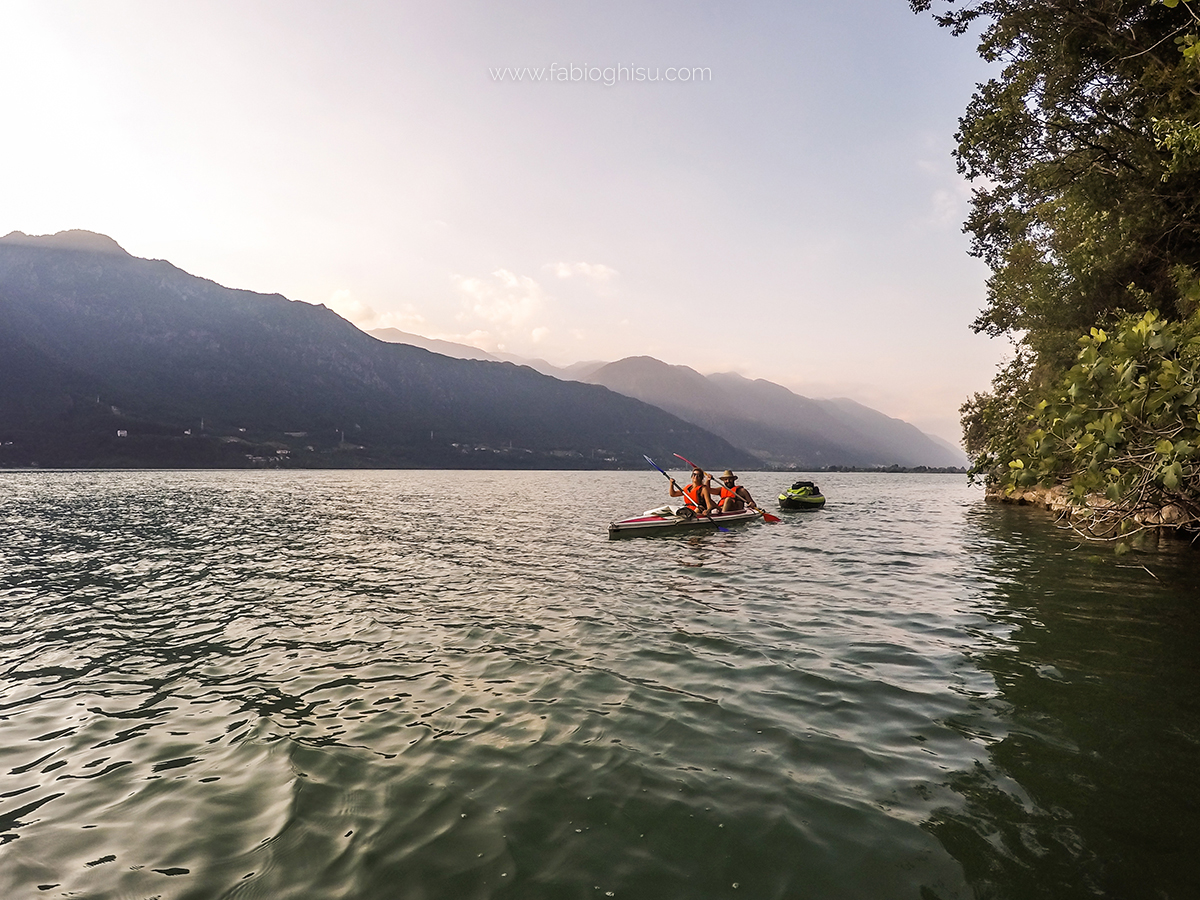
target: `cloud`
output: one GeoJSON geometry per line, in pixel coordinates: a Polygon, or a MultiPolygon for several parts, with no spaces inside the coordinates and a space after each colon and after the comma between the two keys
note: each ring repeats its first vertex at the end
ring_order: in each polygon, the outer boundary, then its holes
{"type": "Polygon", "coordinates": [[[915,220],[916,224],[927,227],[941,228],[952,225],[957,227],[967,217],[973,186],[966,178],[956,173],[952,174],[932,171],[920,164],[918,165],[927,172],[934,183],[929,194],[925,212],[915,220]]]}
{"type": "Polygon", "coordinates": [[[597,263],[576,262],[572,263],[564,262],[553,263],[542,267],[552,272],[561,279],[566,279],[579,276],[594,282],[603,283],[612,279],[618,275],[618,271],[608,266],[597,263]]]}
{"type": "Polygon", "coordinates": [[[420,326],[425,322],[425,318],[411,305],[406,304],[398,311],[380,313],[371,306],[355,298],[349,289],[338,289],[333,292],[325,306],[363,330],[393,327],[408,331],[420,326]]]}
{"type": "Polygon", "coordinates": [[[943,229],[948,226],[959,226],[968,214],[973,185],[955,167],[951,161],[951,148],[947,143],[945,136],[925,134],[920,153],[912,162],[929,192],[924,211],[917,215],[910,223],[923,228],[943,229]]]}
{"type": "Polygon", "coordinates": [[[508,270],[499,269],[488,278],[454,276],[454,283],[465,296],[465,309],[456,317],[460,322],[469,323],[473,320],[486,322],[490,331],[497,331],[503,336],[528,329],[531,320],[541,312],[547,299],[544,291],[534,279],[516,274],[508,270]]]}
{"type": "Polygon", "coordinates": [[[942,189],[934,190],[931,202],[931,217],[933,222],[941,224],[957,223],[965,217],[965,203],[963,195],[959,192],[942,189]]]}

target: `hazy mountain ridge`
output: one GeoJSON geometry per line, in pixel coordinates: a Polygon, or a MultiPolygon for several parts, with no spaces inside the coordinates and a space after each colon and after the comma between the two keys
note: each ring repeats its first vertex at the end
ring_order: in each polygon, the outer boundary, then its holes
{"type": "Polygon", "coordinates": [[[631,357],[604,366],[585,379],[655,405],[706,428],[773,465],[813,469],[834,465],[867,467],[896,466],[958,467],[966,464],[966,455],[937,443],[914,426],[849,400],[813,400],[768,381],[747,379],[732,372],[705,376],[685,366],[672,366],[650,357],[631,357]]]}
{"type": "Polygon", "coordinates": [[[656,408],[596,386],[561,381],[509,363],[455,359],[410,346],[375,341],[325,307],[225,287],[185,272],[167,262],[131,257],[105,236],[73,232],[31,239],[18,233],[0,240],[0,465],[244,465],[248,464],[515,467],[643,466],[642,453],[665,455],[682,447],[747,468],[759,461],[717,437],[656,408]]]}
{"type": "Polygon", "coordinates": [[[500,358],[480,349],[467,345],[438,339],[428,338],[389,327],[367,331],[368,334],[383,342],[404,344],[421,348],[436,353],[454,358],[501,362],[500,358]]]}
{"type": "Polygon", "coordinates": [[[407,344],[460,359],[480,359],[511,362],[517,365],[528,366],[543,374],[564,380],[579,381],[608,362],[598,360],[578,362],[565,367],[556,366],[541,358],[528,358],[513,354],[498,352],[493,354],[470,345],[422,336],[391,327],[367,330],[369,335],[385,342],[407,344]]]}
{"type": "MultiPolygon", "coordinates": [[[[588,362],[558,368],[543,361],[507,356],[514,362],[531,366],[554,377],[603,385],[614,391],[650,403],[717,434],[772,465],[817,468],[833,465],[864,467],[902,466],[963,467],[969,464],[962,450],[923,432],[912,425],[849,399],[811,399],[764,379],[751,380],[733,373],[704,375],[688,367],[665,363],[649,356],[629,357],[612,363],[588,362]]],[[[369,332],[385,340],[396,340],[454,355],[485,354],[477,348],[408,335],[392,328],[369,332]]]]}

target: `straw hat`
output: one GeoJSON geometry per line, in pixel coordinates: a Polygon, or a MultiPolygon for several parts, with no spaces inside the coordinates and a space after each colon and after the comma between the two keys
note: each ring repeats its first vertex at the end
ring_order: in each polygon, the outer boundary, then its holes
{"type": "Polygon", "coordinates": [[[737,475],[736,477],[730,469],[726,469],[721,476],[721,480],[737,480],[737,475]]]}

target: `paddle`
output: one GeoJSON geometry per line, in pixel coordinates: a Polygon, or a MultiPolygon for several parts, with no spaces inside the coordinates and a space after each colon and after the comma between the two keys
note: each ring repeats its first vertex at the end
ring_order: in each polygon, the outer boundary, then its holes
{"type": "MultiPolygon", "coordinates": [[[[762,516],[765,523],[772,524],[780,523],[782,521],[779,517],[772,515],[757,507],[752,507],[762,516]]],[[[680,454],[675,453],[674,456],[683,461],[694,469],[700,468],[680,454]]]]}
{"type": "MultiPolygon", "coordinates": [[[[664,470],[655,463],[648,455],[644,455],[644,458],[651,466],[659,471],[672,482],[675,480],[664,470]]],[[[712,518],[711,511],[704,514],[716,527],[719,531],[728,533],[728,529],[716,523],[712,518]]]]}

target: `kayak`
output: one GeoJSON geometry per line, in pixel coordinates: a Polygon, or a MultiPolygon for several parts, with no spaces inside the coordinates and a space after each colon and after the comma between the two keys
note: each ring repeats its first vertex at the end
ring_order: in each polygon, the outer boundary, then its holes
{"type": "Polygon", "coordinates": [[[825,505],[825,498],[816,484],[810,481],[797,481],[787,490],[779,495],[778,500],[780,508],[786,510],[803,510],[820,509],[825,505]]]}
{"type": "Polygon", "coordinates": [[[644,534],[665,534],[692,529],[714,529],[734,524],[738,524],[761,518],[761,513],[749,509],[738,512],[723,512],[715,513],[710,517],[696,516],[686,507],[677,507],[666,506],[645,512],[641,515],[612,522],[608,530],[610,537],[644,534]]]}

